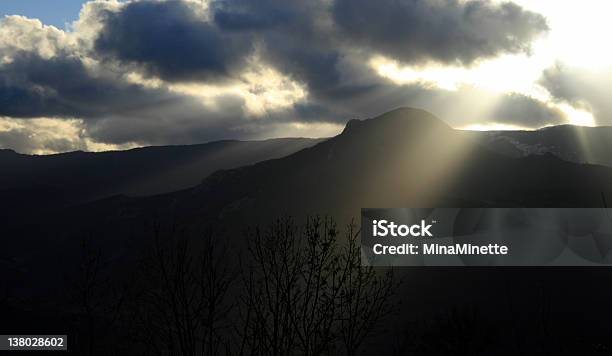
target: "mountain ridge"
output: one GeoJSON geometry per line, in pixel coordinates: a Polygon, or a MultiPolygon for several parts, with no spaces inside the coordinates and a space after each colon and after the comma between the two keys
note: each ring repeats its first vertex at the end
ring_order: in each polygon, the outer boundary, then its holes
{"type": "MultiPolygon", "coordinates": [[[[554,154],[514,157],[496,151],[482,142],[482,138],[452,128],[434,115],[423,110],[402,107],[372,118],[349,121],[343,131],[335,137],[317,142],[287,154],[235,166],[218,170],[205,175],[195,184],[171,191],[160,191],[141,198],[130,198],[126,193],[107,194],[98,198],[124,196],[120,199],[105,200],[100,206],[114,206],[107,211],[110,216],[114,214],[112,210],[123,211],[114,204],[125,205],[128,210],[144,216],[146,211],[179,216],[204,216],[209,220],[226,219],[256,223],[273,216],[288,215],[304,216],[310,214],[340,214],[348,218],[358,216],[360,207],[452,206],[600,206],[602,193],[607,194],[608,181],[612,176],[609,168],[579,164],[560,159],[554,154]]],[[[49,194],[52,198],[62,193],[52,190],[49,194]]],[[[215,144],[223,145],[235,141],[221,141],[215,144]]],[[[150,151],[142,148],[135,153],[150,151]]],[[[94,200],[89,206],[97,206],[94,200]]]]}
{"type": "Polygon", "coordinates": [[[550,153],[564,160],[577,163],[586,163],[612,166],[612,127],[608,126],[594,127],[589,127],[569,125],[558,125],[531,131],[489,131],[483,132],[465,131],[466,135],[470,136],[491,150],[512,157],[524,157],[530,155],[538,155],[546,153],[550,153]]]}
{"type": "Polygon", "coordinates": [[[0,175],[0,197],[5,202],[3,212],[22,209],[35,211],[44,206],[44,210],[50,207],[60,208],[68,205],[81,203],[119,194],[135,196],[145,196],[175,191],[197,185],[209,174],[219,169],[233,168],[269,159],[281,157],[320,142],[325,139],[287,138],[257,141],[226,140],[197,145],[147,147],[123,151],[93,152],[74,152],[51,155],[23,155],[10,150],[0,151],[0,164],[8,174],[0,175]]]}
{"type": "Polygon", "coordinates": [[[459,131],[453,129],[431,114],[422,115],[423,111],[403,108],[371,119],[351,121],[342,133],[326,141],[284,157],[230,170],[221,170],[209,176],[199,185],[173,197],[168,197],[179,216],[189,210],[196,216],[255,224],[280,215],[304,216],[315,213],[358,217],[360,207],[428,207],[456,204],[474,206],[592,206],[601,206],[601,194],[612,186],[612,170],[606,167],[578,164],[562,160],[552,154],[514,158],[492,151],[459,131]]]}

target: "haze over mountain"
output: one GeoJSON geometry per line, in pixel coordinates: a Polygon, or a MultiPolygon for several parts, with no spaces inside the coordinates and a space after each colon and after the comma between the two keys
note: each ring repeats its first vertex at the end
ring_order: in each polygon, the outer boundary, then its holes
{"type": "MultiPolygon", "coordinates": [[[[300,139],[280,139],[264,141],[220,141],[202,145],[153,147],[123,151],[96,153],[77,152],[45,156],[27,156],[6,150],[0,151],[0,164],[11,174],[0,177],[0,194],[5,202],[3,212],[8,215],[20,215],[19,211],[27,211],[29,215],[38,210],[60,212],[61,208],[116,195],[139,196],[167,193],[157,197],[112,199],[88,206],[97,211],[109,204],[126,205],[121,209],[115,206],[105,213],[113,215],[127,206],[141,214],[154,210],[164,215],[183,216],[196,215],[210,220],[225,219],[256,223],[282,214],[300,216],[316,213],[357,217],[361,207],[448,206],[602,206],[602,197],[609,189],[610,169],[581,163],[612,164],[611,144],[612,128],[588,128],[569,126],[552,127],[536,131],[472,132],[453,129],[436,117],[422,110],[401,108],[368,120],[351,120],[341,134],[328,140],[300,139]]],[[[87,209],[77,208],[78,214],[87,215],[87,209]]]]}
{"type": "Polygon", "coordinates": [[[278,160],[262,162],[253,166],[218,172],[210,176],[201,185],[181,194],[159,198],[173,200],[173,206],[189,210],[198,209],[200,215],[223,219],[232,216],[238,221],[258,221],[284,214],[299,216],[315,213],[328,213],[334,216],[357,217],[361,207],[508,206],[602,206],[602,193],[606,193],[612,186],[612,169],[564,161],[552,155],[547,155],[513,158],[491,151],[460,131],[453,129],[429,113],[413,109],[398,109],[373,119],[351,121],[342,134],[310,148],[278,160]]]}
{"type": "MultiPolygon", "coordinates": [[[[0,150],[0,165],[11,174],[0,175],[0,195],[9,211],[25,205],[28,210],[47,207],[56,208],[122,194],[130,196],[143,196],[167,193],[196,186],[210,174],[218,170],[236,168],[271,159],[284,157],[321,142],[322,139],[287,138],[262,141],[241,141],[229,140],[197,145],[148,147],[130,150],[95,153],[77,151],[63,154],[35,156],[19,154],[9,150],[0,150]]],[[[456,136],[464,135],[466,143],[457,143],[463,152],[474,151],[473,142],[495,153],[514,158],[533,156],[553,155],[566,161],[612,166],[612,127],[583,127],[568,125],[553,126],[533,131],[455,131],[440,123],[438,119],[430,117],[429,124],[413,122],[414,127],[396,127],[403,136],[395,140],[404,146],[388,149],[398,152],[413,151],[436,152],[420,145],[444,142],[451,131],[456,136]],[[414,139],[415,131],[432,129],[438,125],[437,136],[426,142],[414,139]]],[[[364,145],[370,141],[369,137],[347,139],[346,136],[365,135],[375,137],[377,129],[364,133],[354,132],[355,127],[365,123],[354,119],[336,140],[346,145],[355,140],[364,143],[357,148],[368,150],[364,145]]],[[[358,159],[350,154],[366,157],[370,155],[352,148],[342,162],[358,159]]],[[[458,164],[447,160],[464,157],[445,157],[445,164],[458,164]]],[[[326,162],[333,161],[333,147],[326,162]]],[[[419,158],[406,155],[403,159],[412,160],[419,158]]],[[[410,115],[407,110],[400,110],[404,116],[410,115]]],[[[423,165],[415,161],[422,171],[423,165]]],[[[315,156],[307,160],[319,160],[315,156]]],[[[400,123],[388,122],[389,126],[400,123]]],[[[364,171],[358,175],[369,174],[364,171]]],[[[393,117],[399,117],[397,111],[393,117]]],[[[316,150],[325,150],[324,146],[316,150]]]]}
{"type": "Polygon", "coordinates": [[[496,152],[513,157],[523,157],[531,155],[540,155],[549,153],[568,161],[579,163],[586,163],[612,166],[612,127],[605,126],[595,127],[590,127],[567,125],[547,127],[533,131],[496,131],[468,132],[488,148],[496,152]]]}

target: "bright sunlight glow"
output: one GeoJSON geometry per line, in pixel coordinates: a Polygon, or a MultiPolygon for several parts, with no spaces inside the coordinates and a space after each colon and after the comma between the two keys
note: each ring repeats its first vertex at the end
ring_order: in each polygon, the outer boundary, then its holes
{"type": "MultiPolygon", "coordinates": [[[[550,31],[534,43],[530,54],[505,55],[494,59],[481,61],[470,67],[450,66],[435,63],[419,66],[406,66],[399,62],[388,58],[377,56],[371,59],[370,64],[380,75],[400,85],[417,84],[434,89],[456,91],[465,86],[469,86],[501,94],[518,93],[531,97],[563,112],[571,125],[594,126],[596,121],[592,113],[572,106],[567,103],[560,103],[553,101],[549,92],[539,84],[543,71],[558,63],[574,67],[596,70],[612,66],[612,46],[607,45],[612,28],[612,22],[608,19],[612,11],[612,1],[596,0],[582,0],[579,5],[574,0],[516,0],[515,2],[528,10],[540,13],[547,18],[550,31]]],[[[505,129],[497,124],[473,126],[473,129],[505,129]]],[[[486,111],[486,103],[479,103],[486,111]]]]}

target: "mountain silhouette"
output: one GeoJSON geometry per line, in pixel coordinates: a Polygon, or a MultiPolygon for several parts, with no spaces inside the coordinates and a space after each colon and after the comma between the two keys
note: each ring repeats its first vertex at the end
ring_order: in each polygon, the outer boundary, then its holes
{"type": "Polygon", "coordinates": [[[0,164],[8,174],[0,175],[0,199],[2,199],[5,213],[11,213],[23,209],[28,211],[54,209],[116,195],[141,196],[164,193],[187,188],[198,184],[207,176],[216,170],[233,168],[287,155],[320,142],[322,139],[292,138],[259,141],[242,141],[228,140],[196,145],[145,147],[125,151],[93,152],[74,152],[40,156],[19,154],[10,150],[0,150],[0,164]]]}
{"type": "MultiPolygon", "coordinates": [[[[342,224],[359,217],[361,208],[419,207],[602,207],[605,197],[612,197],[612,167],[567,162],[550,153],[514,158],[494,151],[470,134],[452,128],[430,113],[418,109],[400,108],[371,119],[349,121],[341,134],[286,156],[236,168],[217,170],[195,186],[172,192],[142,197],[119,195],[67,205],[66,200],[82,196],[83,192],[96,192],[106,182],[96,174],[120,167],[139,173],[145,170],[135,164],[145,155],[149,169],[171,176],[163,167],[181,167],[172,150],[183,151],[193,147],[143,149],[124,153],[92,154],[75,153],[57,157],[29,159],[64,159],[69,162],[72,155],[96,157],[88,170],[74,171],[58,164],[47,176],[57,175],[66,181],[54,190],[45,185],[37,191],[29,184],[27,194],[13,188],[14,200],[22,203],[23,209],[15,212],[11,204],[2,205],[14,217],[2,225],[0,234],[11,237],[11,244],[22,246],[11,251],[26,251],[35,243],[43,253],[63,248],[57,241],[68,242],[88,234],[103,236],[102,243],[117,250],[125,249],[129,236],[146,235],[142,228],[154,222],[169,223],[187,231],[198,226],[212,225],[221,227],[238,238],[248,227],[267,224],[279,217],[290,216],[300,221],[310,215],[330,215],[342,224]],[[48,204],[44,214],[33,214],[35,200],[26,196],[33,193],[42,195],[48,204]],[[49,251],[42,247],[41,240],[48,242],[49,251]],[[131,163],[123,155],[135,157],[131,163]],[[88,179],[78,180],[79,174],[88,179]],[[95,182],[90,188],[87,182],[95,182]]],[[[217,162],[211,165],[187,165],[185,172],[191,172],[192,167],[202,167],[200,172],[184,178],[199,180],[214,168],[222,167],[220,157],[232,158],[226,165],[237,165],[242,153],[242,160],[263,158],[253,154],[256,145],[277,146],[259,151],[278,155],[278,148],[313,144],[310,140],[292,141],[275,140],[256,143],[224,142],[202,146],[208,154],[201,162],[217,162]]]]}
{"type": "Polygon", "coordinates": [[[587,127],[568,125],[558,125],[531,131],[499,131],[469,132],[473,137],[493,151],[513,157],[522,157],[534,155],[552,154],[560,158],[571,162],[596,164],[612,166],[612,127],[587,127]]]}
{"type": "Polygon", "coordinates": [[[514,158],[495,152],[462,131],[453,129],[431,114],[417,109],[401,108],[372,119],[350,121],[343,132],[337,136],[282,158],[265,161],[249,166],[215,172],[195,187],[172,193],[140,198],[109,199],[70,210],[69,217],[79,216],[78,220],[86,221],[90,211],[121,221],[127,217],[170,216],[184,222],[215,222],[240,227],[267,222],[275,217],[288,215],[300,218],[313,214],[327,214],[345,221],[359,216],[360,208],[398,207],[599,207],[603,205],[602,196],[608,196],[612,183],[612,168],[565,161],[551,154],[514,158]]]}

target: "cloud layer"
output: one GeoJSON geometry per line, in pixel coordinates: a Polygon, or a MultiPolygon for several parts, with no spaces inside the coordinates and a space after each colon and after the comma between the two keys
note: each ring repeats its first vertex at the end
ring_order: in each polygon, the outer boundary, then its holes
{"type": "Polygon", "coordinates": [[[360,45],[402,61],[411,63],[432,60],[444,62],[460,62],[468,64],[478,59],[496,56],[501,53],[514,52],[529,52],[531,41],[548,28],[545,20],[542,16],[526,11],[511,2],[495,5],[485,1],[436,0],[430,1],[408,0],[401,1],[389,0],[372,1],[368,0],[336,0],[333,6],[333,17],[335,22],[349,39],[360,45]]]}
{"type": "Polygon", "coordinates": [[[562,64],[558,64],[548,69],[544,72],[540,82],[550,93],[557,101],[568,103],[575,107],[581,108],[592,113],[598,120],[597,124],[604,125],[612,125],[612,102],[609,97],[610,83],[612,83],[612,68],[600,70],[594,70],[567,66],[562,64]]]}
{"type": "Polygon", "coordinates": [[[86,4],[71,31],[63,31],[20,16],[7,17],[0,22],[0,117],[13,123],[10,130],[0,126],[0,147],[13,147],[25,152],[59,151],[105,145],[192,143],[227,138],[257,138],[280,136],[285,132],[299,135],[334,134],[347,119],[374,115],[401,106],[417,106],[431,110],[456,126],[489,119],[530,126],[564,121],[562,114],[533,99],[517,94],[482,93],[470,87],[454,91],[426,87],[417,83],[400,85],[380,76],[369,62],[373,56],[380,55],[408,64],[447,63],[470,65],[479,60],[510,53],[528,53],[532,41],[548,29],[544,18],[510,3],[496,4],[487,1],[419,0],[346,1],[214,0],[208,3],[188,0],[163,1],[143,0],[123,2],[97,0],[86,4]],[[32,139],[37,117],[52,120],[75,120],[79,123],[78,138],[67,141],[32,139]],[[472,107],[475,98],[485,96],[491,102],[487,110],[472,107]]]}
{"type": "Polygon", "coordinates": [[[145,70],[149,75],[170,81],[208,81],[230,76],[232,72],[237,71],[246,65],[245,60],[252,51],[253,44],[248,36],[237,36],[219,30],[214,24],[204,20],[197,6],[191,3],[182,1],[155,2],[150,1],[129,3],[119,11],[106,11],[100,15],[103,27],[95,41],[95,50],[101,55],[127,63],[135,64],[145,70]]]}

